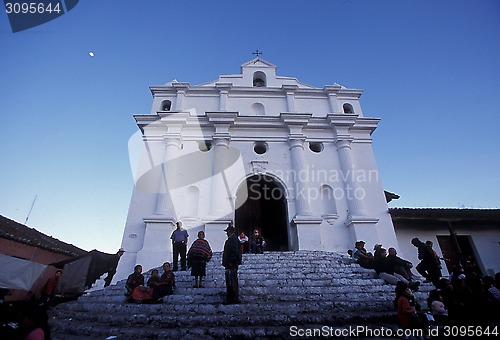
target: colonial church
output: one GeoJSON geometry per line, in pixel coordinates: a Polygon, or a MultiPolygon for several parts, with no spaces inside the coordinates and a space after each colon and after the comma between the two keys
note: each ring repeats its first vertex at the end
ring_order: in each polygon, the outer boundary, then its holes
{"type": "Polygon", "coordinates": [[[250,233],[255,229],[260,229],[269,251],[316,250],[344,252],[360,239],[370,244],[380,243],[397,247],[397,240],[373,152],[371,136],[380,119],[365,116],[359,102],[362,91],[345,87],[336,83],[319,88],[305,84],[293,77],[278,75],[276,66],[258,57],[242,65],[239,74],[221,75],[217,80],[198,85],[175,81],[150,88],[153,96],[151,113],[134,116],[140,131],[131,143],[136,165],[135,184],[122,241],[126,253],[121,259],[115,279],[125,278],[138,263],[149,269],[172,259],[170,236],[178,220],[189,233],[189,245],[196,239],[197,232],[202,229],[214,251],[221,251],[226,237],[224,230],[231,222],[241,232],[250,233]]]}

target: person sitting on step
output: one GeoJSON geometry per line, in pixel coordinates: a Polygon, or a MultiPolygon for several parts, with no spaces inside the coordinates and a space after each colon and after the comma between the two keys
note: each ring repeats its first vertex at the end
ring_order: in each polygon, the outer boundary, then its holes
{"type": "Polygon", "coordinates": [[[162,303],[162,297],[173,294],[175,287],[175,274],[171,269],[170,262],[165,262],[162,267],[164,272],[161,276],[158,284],[154,287],[153,296],[153,301],[162,303]]]}
{"type": "Polygon", "coordinates": [[[387,259],[387,252],[385,248],[380,248],[375,252],[374,259],[374,268],[378,276],[378,278],[382,279],[387,283],[395,285],[400,281],[404,282],[411,290],[417,291],[420,284],[418,281],[409,283],[409,281],[399,274],[393,272],[391,268],[388,266],[387,259]]]}
{"type": "Polygon", "coordinates": [[[144,284],[144,277],[142,274],[142,266],[137,264],[134,268],[134,272],[128,276],[125,286],[127,290],[126,297],[127,295],[129,301],[134,301],[133,295],[134,291],[137,287],[145,285],[144,284]]]}
{"type": "Polygon", "coordinates": [[[355,242],[355,247],[352,253],[352,256],[361,267],[369,269],[374,269],[374,265],[373,256],[371,253],[367,252],[365,248],[364,249],[365,242],[363,241],[359,241],[355,242]]]}
{"type": "Polygon", "coordinates": [[[249,244],[249,239],[244,232],[241,232],[238,238],[239,238],[241,251],[242,254],[248,252],[249,244]]]}
{"type": "Polygon", "coordinates": [[[255,254],[262,254],[264,251],[266,243],[264,239],[260,234],[259,230],[255,229],[252,237],[251,248],[251,252],[255,254]]]}
{"type": "Polygon", "coordinates": [[[403,259],[397,256],[397,252],[395,248],[392,247],[388,249],[387,264],[390,270],[396,273],[401,275],[409,281],[413,281],[413,275],[411,271],[413,264],[409,261],[403,259]]]}

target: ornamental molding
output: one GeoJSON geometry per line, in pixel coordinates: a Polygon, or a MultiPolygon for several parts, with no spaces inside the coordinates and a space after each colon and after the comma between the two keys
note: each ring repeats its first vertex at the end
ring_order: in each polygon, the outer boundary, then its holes
{"type": "Polygon", "coordinates": [[[266,160],[252,160],[251,163],[254,175],[259,174],[265,174],[267,171],[268,161],[266,160]]]}

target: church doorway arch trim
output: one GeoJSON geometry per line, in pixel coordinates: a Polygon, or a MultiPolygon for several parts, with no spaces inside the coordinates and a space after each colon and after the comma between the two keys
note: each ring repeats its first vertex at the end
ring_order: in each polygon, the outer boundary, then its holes
{"type": "Polygon", "coordinates": [[[290,206],[289,191],[287,187],[281,179],[275,175],[271,174],[257,173],[259,174],[248,174],[238,185],[235,196],[237,204],[234,213],[234,219],[236,228],[246,233],[252,233],[254,228],[261,229],[262,234],[266,241],[268,246],[267,250],[275,251],[296,250],[297,240],[297,233],[290,220],[290,206]],[[247,194],[245,202],[238,202],[238,195],[241,195],[241,191],[246,184],[247,194]]]}

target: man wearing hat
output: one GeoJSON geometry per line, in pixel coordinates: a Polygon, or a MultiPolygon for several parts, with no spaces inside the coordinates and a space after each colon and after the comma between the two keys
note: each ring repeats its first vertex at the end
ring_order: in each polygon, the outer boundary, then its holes
{"type": "Polygon", "coordinates": [[[226,301],[229,304],[239,303],[239,290],[237,273],[238,267],[242,262],[242,258],[239,239],[235,232],[234,226],[230,225],[223,231],[226,231],[228,238],[225,242],[224,247],[222,260],[222,264],[225,268],[225,275],[227,292],[226,301]]]}
{"type": "Polygon", "coordinates": [[[374,267],[374,263],[372,254],[367,252],[365,248],[364,249],[365,242],[363,241],[359,241],[355,242],[355,248],[353,252],[352,256],[360,266],[369,269],[373,269],[374,267]]]}
{"type": "Polygon", "coordinates": [[[109,286],[111,282],[114,275],[115,275],[117,266],[119,261],[121,257],[124,253],[125,252],[123,248],[120,248],[115,255],[111,255],[111,257],[108,261],[107,267],[108,269],[108,274],[106,278],[105,279],[105,283],[104,287],[105,287],[109,286]]]}

